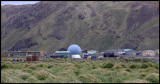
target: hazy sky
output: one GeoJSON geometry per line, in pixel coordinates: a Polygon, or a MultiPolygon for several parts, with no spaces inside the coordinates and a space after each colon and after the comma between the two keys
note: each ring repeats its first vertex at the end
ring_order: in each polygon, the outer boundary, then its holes
{"type": "Polygon", "coordinates": [[[34,4],[40,1],[1,1],[1,6],[6,5],[17,5],[30,4],[34,4]]]}

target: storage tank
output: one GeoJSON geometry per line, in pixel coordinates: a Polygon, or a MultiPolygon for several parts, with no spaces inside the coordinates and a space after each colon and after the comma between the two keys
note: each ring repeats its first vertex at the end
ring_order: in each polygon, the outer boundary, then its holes
{"type": "Polygon", "coordinates": [[[70,46],[69,46],[67,50],[68,51],[72,52],[70,53],[73,54],[80,54],[81,53],[81,49],[78,45],[74,44],[70,46]]]}

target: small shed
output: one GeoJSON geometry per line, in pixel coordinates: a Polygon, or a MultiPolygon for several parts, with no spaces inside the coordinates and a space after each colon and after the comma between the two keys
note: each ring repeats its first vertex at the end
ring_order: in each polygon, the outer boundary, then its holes
{"type": "Polygon", "coordinates": [[[74,54],[73,56],[72,54],[72,58],[80,58],[82,57],[78,54],[74,54]]]}
{"type": "Polygon", "coordinates": [[[94,55],[98,52],[95,50],[89,50],[87,51],[88,55],[94,55]]]}
{"type": "Polygon", "coordinates": [[[146,50],[142,52],[142,56],[155,56],[156,55],[155,51],[150,50],[146,50]]]}
{"type": "Polygon", "coordinates": [[[32,61],[39,61],[39,58],[35,53],[32,57],[32,61]]]}
{"type": "Polygon", "coordinates": [[[39,57],[35,54],[31,56],[30,55],[26,57],[26,61],[39,61],[39,57]]]}
{"type": "Polygon", "coordinates": [[[32,61],[32,56],[27,56],[26,59],[26,61],[32,61]]]}
{"type": "Polygon", "coordinates": [[[136,55],[136,50],[130,49],[123,49],[125,53],[125,55],[136,55]]]}

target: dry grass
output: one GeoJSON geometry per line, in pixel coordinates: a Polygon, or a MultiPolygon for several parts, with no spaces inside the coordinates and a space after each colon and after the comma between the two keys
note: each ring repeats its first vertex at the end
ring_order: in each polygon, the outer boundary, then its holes
{"type": "Polygon", "coordinates": [[[64,60],[62,60],[58,59],[55,63],[55,60],[49,60],[52,62],[41,61],[43,62],[35,63],[17,63],[1,62],[1,82],[4,83],[149,83],[147,82],[155,83],[159,82],[159,74],[159,69],[157,68],[160,64],[150,63],[146,63],[150,67],[146,68],[141,68],[142,64],[143,63],[139,63],[127,62],[129,63],[113,61],[112,62],[107,60],[106,61],[102,60],[95,61],[89,60],[82,60],[80,61],[76,60],[68,61],[68,59],[64,60]],[[133,66],[137,66],[135,67],[133,69],[133,66]]]}
{"type": "Polygon", "coordinates": [[[120,64],[116,64],[112,67],[115,69],[119,69],[123,68],[120,64]]]}

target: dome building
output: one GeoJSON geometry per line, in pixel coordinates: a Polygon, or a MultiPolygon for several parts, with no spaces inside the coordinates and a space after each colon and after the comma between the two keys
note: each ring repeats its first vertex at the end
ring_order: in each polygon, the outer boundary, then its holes
{"type": "Polygon", "coordinates": [[[70,46],[69,46],[67,50],[68,51],[69,51],[73,54],[80,54],[81,53],[81,49],[78,45],[74,44],[70,46]]]}
{"type": "Polygon", "coordinates": [[[81,58],[79,54],[80,54],[82,50],[81,49],[78,45],[74,44],[70,46],[69,46],[67,50],[68,51],[70,51],[72,55],[72,58],[81,58]]]}

